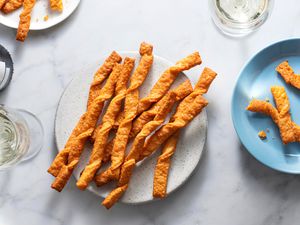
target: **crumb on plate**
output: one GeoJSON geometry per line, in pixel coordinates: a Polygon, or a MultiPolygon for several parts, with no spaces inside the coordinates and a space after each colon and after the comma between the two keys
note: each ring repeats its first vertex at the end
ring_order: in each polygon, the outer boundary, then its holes
{"type": "Polygon", "coordinates": [[[43,21],[48,21],[49,17],[47,14],[46,17],[45,15],[43,19],[45,20],[43,21]]]}
{"type": "Polygon", "coordinates": [[[266,140],[267,136],[265,132],[266,131],[259,131],[258,135],[260,139],[264,140],[265,138],[266,140]]]}

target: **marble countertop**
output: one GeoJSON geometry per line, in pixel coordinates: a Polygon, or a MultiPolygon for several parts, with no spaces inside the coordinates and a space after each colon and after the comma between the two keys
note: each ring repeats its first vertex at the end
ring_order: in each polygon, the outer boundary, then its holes
{"type": "MultiPolygon", "coordinates": [[[[237,225],[282,225],[297,224],[300,219],[300,180],[298,176],[279,173],[260,164],[242,148],[233,128],[230,112],[231,95],[239,71],[245,62],[257,51],[270,43],[287,38],[300,36],[300,9],[296,0],[284,1],[276,1],[272,15],[259,31],[243,39],[234,39],[226,37],[217,31],[210,18],[207,1],[193,0],[136,1],[132,0],[91,0],[82,2],[76,11],[68,20],[53,28],[38,32],[32,32],[24,44],[15,41],[15,30],[0,26],[0,44],[4,45],[12,54],[15,64],[15,74],[9,87],[0,94],[0,102],[12,106],[26,109],[34,113],[42,120],[46,135],[43,149],[33,161],[23,163],[11,170],[0,173],[0,224],[11,225],[25,224],[36,225],[44,224],[51,225],[107,224],[142,225],[183,225],[187,224],[210,225],[222,224],[237,225]],[[207,96],[210,103],[208,107],[209,127],[206,150],[199,166],[194,174],[184,186],[164,200],[137,206],[118,204],[109,211],[100,206],[101,199],[89,192],[82,192],[76,188],[73,177],[63,192],[58,194],[49,187],[53,179],[46,171],[57,152],[54,143],[54,117],[59,98],[69,81],[87,64],[108,55],[111,50],[136,50],[140,42],[144,40],[154,44],[156,54],[174,61],[196,50],[200,51],[205,65],[214,68],[219,74],[207,96]]],[[[198,73],[190,79],[196,81],[198,73]]]]}

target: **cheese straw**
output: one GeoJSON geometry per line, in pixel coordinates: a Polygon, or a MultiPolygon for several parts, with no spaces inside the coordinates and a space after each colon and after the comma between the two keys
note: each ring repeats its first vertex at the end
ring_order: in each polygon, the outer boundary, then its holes
{"type": "Polygon", "coordinates": [[[30,26],[30,23],[32,10],[36,2],[36,0],[24,0],[23,6],[23,10],[21,14],[20,15],[20,19],[16,37],[16,40],[24,42],[28,34],[30,26]]]}
{"type": "Polygon", "coordinates": [[[101,166],[102,161],[107,140],[109,133],[121,108],[122,101],[125,97],[127,83],[134,65],[134,59],[129,58],[125,58],[123,66],[118,64],[117,66],[122,67],[121,72],[116,85],[116,95],[110,103],[104,116],[103,116],[101,129],[97,131],[94,146],[90,158],[89,162],[86,166],[77,182],[77,188],[84,190],[93,179],[97,171],[101,166]]]}
{"type": "Polygon", "coordinates": [[[120,125],[117,131],[111,155],[111,166],[106,170],[99,175],[95,176],[95,181],[97,185],[102,185],[112,180],[119,178],[120,167],[124,161],[125,153],[130,131],[132,126],[132,120],[135,118],[137,111],[139,95],[139,91],[138,89],[142,84],[146,78],[149,72],[153,62],[153,56],[152,52],[153,48],[152,46],[146,43],[142,43],[140,47],[140,51],[141,59],[139,64],[137,68],[134,72],[131,78],[130,82],[130,86],[127,91],[125,101],[125,116],[120,125]]]}
{"type": "Polygon", "coordinates": [[[102,203],[102,205],[106,207],[108,209],[110,209],[114,204],[124,193],[127,189],[128,185],[123,185],[125,186],[119,187],[118,188],[113,190],[105,199],[102,203]]]}
{"type": "Polygon", "coordinates": [[[98,119],[102,111],[105,101],[109,99],[113,96],[117,80],[120,74],[121,70],[120,66],[116,66],[113,70],[107,81],[104,86],[101,90],[99,96],[93,101],[92,105],[88,108],[87,112],[82,115],[80,119],[72,133],[65,147],[56,157],[54,161],[48,170],[48,172],[57,177],[56,178],[51,187],[57,190],[57,191],[61,191],[67,182],[78,162],[81,154],[84,148],[85,143],[88,137],[91,135],[95,128],[98,119]]]}
{"type": "Polygon", "coordinates": [[[198,52],[196,52],[184,58],[179,61],[173,66],[168,69],[164,72],[151,90],[149,95],[139,101],[138,114],[142,113],[143,112],[149,108],[154,103],[158,102],[167,92],[171,86],[172,84],[180,73],[193,67],[197,65],[201,64],[202,61],[200,56],[198,52]]]}
{"type": "MultiPolygon", "coordinates": [[[[3,6],[1,10],[2,11],[7,14],[8,13],[12,12],[20,8],[23,4],[24,0],[8,0],[3,6]]],[[[0,7],[1,9],[1,0],[0,1],[0,7]]],[[[2,0],[2,1],[3,3],[4,1],[2,0]]]]}
{"type": "Polygon", "coordinates": [[[162,152],[157,161],[155,168],[153,186],[153,197],[158,198],[164,198],[166,197],[168,176],[171,162],[171,158],[175,152],[179,136],[179,131],[178,131],[170,137],[165,143],[163,147],[162,152]]]}
{"type": "Polygon", "coordinates": [[[299,131],[299,127],[292,121],[290,113],[290,106],[288,98],[286,93],[284,87],[277,86],[273,86],[271,89],[272,94],[276,104],[276,108],[269,103],[264,101],[253,99],[249,104],[247,108],[249,111],[262,113],[271,117],[274,122],[278,126],[283,143],[286,144],[293,142],[300,141],[299,131]]]}
{"type": "Polygon", "coordinates": [[[279,65],[277,66],[276,71],[282,76],[286,83],[291,85],[299,89],[300,89],[300,76],[297,74],[295,74],[292,68],[286,60],[279,65]]]}
{"type": "Polygon", "coordinates": [[[108,77],[113,69],[113,68],[116,63],[120,63],[122,59],[120,55],[117,52],[113,51],[110,55],[105,61],[104,63],[98,70],[95,74],[91,85],[90,88],[89,93],[88,102],[87,106],[89,107],[97,96],[99,96],[101,89],[101,85],[102,85],[104,80],[108,77]]]}
{"type": "MultiPolygon", "coordinates": [[[[153,197],[162,198],[166,197],[168,176],[171,160],[172,155],[175,153],[177,142],[179,135],[179,130],[168,139],[164,145],[162,152],[157,161],[155,169],[153,185],[153,197]]],[[[207,92],[212,82],[216,76],[215,72],[208,68],[205,68],[202,73],[194,89],[194,94],[190,95],[181,102],[176,111],[182,111],[190,105],[194,100],[195,96],[201,95],[207,92]]],[[[181,115],[179,113],[175,113],[173,117],[169,120],[172,122],[181,115]]]]}
{"type": "Polygon", "coordinates": [[[156,129],[163,123],[166,117],[171,110],[174,102],[176,101],[176,95],[174,92],[170,92],[162,105],[158,112],[153,121],[148,122],[134,140],[133,144],[127,157],[122,167],[120,176],[118,184],[119,187],[112,191],[108,196],[103,202],[102,204],[106,206],[107,205],[112,206],[121,196],[117,190],[121,187],[127,187],[122,189],[124,194],[128,186],[127,186],[131,177],[133,169],[135,168],[136,163],[138,160],[140,155],[140,151],[143,147],[146,138],[156,129]]]}

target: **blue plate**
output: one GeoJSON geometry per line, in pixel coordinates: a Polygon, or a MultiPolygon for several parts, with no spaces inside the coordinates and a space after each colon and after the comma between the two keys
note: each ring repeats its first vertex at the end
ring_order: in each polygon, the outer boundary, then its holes
{"type": "Polygon", "coordinates": [[[270,117],[257,113],[246,111],[245,109],[252,98],[260,99],[264,100],[269,99],[274,106],[273,98],[270,90],[271,86],[277,85],[284,86],[287,92],[290,102],[292,119],[298,124],[300,124],[300,90],[286,84],[279,74],[274,70],[283,60],[288,60],[295,72],[300,74],[300,39],[290,39],[275,43],[263,49],[254,56],[250,60],[242,70],[237,81],[233,94],[232,101],[232,118],[235,129],[244,147],[260,162],[274,169],[287,173],[300,174],[300,143],[292,143],[285,146],[281,140],[278,128],[273,122],[270,117]],[[261,140],[258,136],[259,130],[267,130],[267,140],[261,140]]]}

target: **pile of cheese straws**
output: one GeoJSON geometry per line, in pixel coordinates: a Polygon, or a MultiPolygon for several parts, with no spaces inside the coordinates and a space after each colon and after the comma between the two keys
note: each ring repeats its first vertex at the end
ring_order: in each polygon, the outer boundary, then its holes
{"type": "Polygon", "coordinates": [[[157,161],[154,178],[153,196],[161,198],[166,196],[167,181],[171,158],[175,151],[180,130],[192,121],[208,103],[203,97],[217,74],[209,68],[204,69],[194,89],[188,79],[174,89],[169,89],[180,73],[202,63],[200,55],[196,52],[179,61],[164,72],[146,97],[139,99],[139,88],[144,82],[153,63],[153,47],[149,44],[143,42],[140,46],[140,62],[130,78],[131,73],[134,67],[135,59],[126,57],[121,65],[122,58],[116,52],[112,52],[94,76],[90,89],[86,112],[81,117],[68,140],[64,148],[56,157],[48,170],[55,178],[51,186],[59,192],[63,189],[78,163],[86,142],[90,140],[94,143],[90,158],[77,183],[77,187],[82,190],[86,189],[90,182],[94,181],[99,187],[111,181],[117,181],[117,186],[105,199],[102,203],[107,209],[117,202],[127,189],[133,170],[137,163],[149,156],[163,145],[162,151],[157,161]],[[97,122],[105,102],[111,100],[102,119],[97,127],[97,122]],[[180,102],[168,123],[163,124],[165,119],[172,109],[176,102],[180,102]],[[134,140],[132,146],[126,156],[126,147],[130,139],[134,140]],[[111,163],[105,171],[98,171],[104,163],[111,163]],[[115,137],[109,141],[109,134],[112,130],[116,131],[115,137]],[[124,101],[124,111],[120,110],[124,101]],[[129,87],[126,86],[130,77],[129,87]]]}
{"type": "MultiPolygon", "coordinates": [[[[20,18],[19,25],[16,37],[16,39],[23,42],[26,38],[28,34],[30,26],[31,16],[32,11],[34,6],[36,2],[36,0],[0,0],[0,9],[3,13],[8,14],[22,7],[23,5],[23,10],[21,14],[20,13],[20,18]]],[[[62,0],[50,0],[50,4],[51,10],[61,12],[63,9],[63,5],[62,0]]]]}

